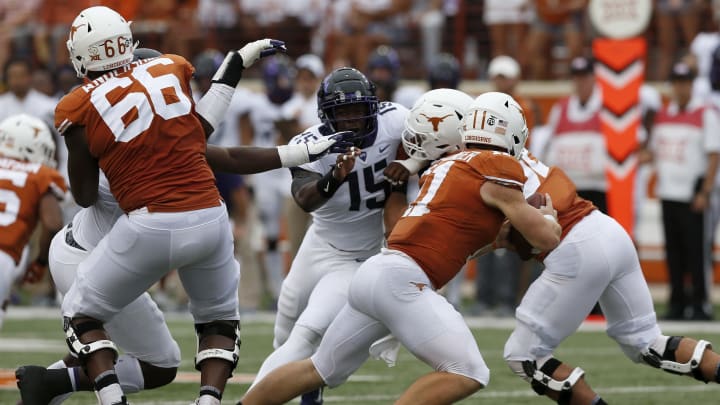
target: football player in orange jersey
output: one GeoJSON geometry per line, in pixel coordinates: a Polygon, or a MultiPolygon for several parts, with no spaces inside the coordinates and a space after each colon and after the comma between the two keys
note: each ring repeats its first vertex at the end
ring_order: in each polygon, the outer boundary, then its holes
{"type": "MultiPolygon", "coordinates": [[[[546,268],[529,287],[515,312],[516,326],[505,345],[504,357],[511,370],[531,384],[533,390],[562,404],[577,405],[601,405],[606,403],[589,385],[585,379],[583,370],[554,358],[554,351],[567,337],[574,333],[598,301],[607,320],[606,333],[617,342],[624,354],[634,362],[646,364],[675,374],[688,375],[704,382],[712,381],[720,382],[720,356],[712,350],[709,342],[686,337],[663,335],[657,323],[652,298],[644,278],[635,247],[627,232],[612,218],[599,210],[589,201],[578,196],[574,184],[560,168],[546,166],[523,149],[519,159],[527,177],[523,192],[527,198],[539,191],[551,195],[563,232],[560,244],[554,250],[537,255],[546,268]]],[[[497,242],[497,246],[506,246],[502,235],[497,242]]]]}
{"type": "Polygon", "coordinates": [[[1,328],[13,283],[24,274],[25,281],[34,282],[41,280],[47,268],[49,244],[54,234],[63,227],[62,213],[59,203],[67,189],[62,177],[54,168],[55,143],[47,126],[41,119],[24,114],[19,114],[7,118],[0,123],[0,235],[0,323],[1,328]],[[41,224],[38,255],[26,269],[27,255],[26,246],[38,222],[41,224]]]}
{"type": "MultiPolygon", "coordinates": [[[[105,173],[113,194],[124,213],[78,269],[78,275],[64,298],[62,308],[68,345],[78,356],[103,405],[128,403],[113,368],[118,352],[102,325],[171,269],[176,267],[188,295],[198,337],[198,351],[194,364],[201,373],[201,385],[197,403],[202,405],[219,404],[228,378],[237,364],[239,352],[239,318],[237,304],[238,265],[233,256],[233,243],[226,210],[217,189],[205,155],[207,138],[223,117],[243,70],[262,57],[285,49],[283,42],[267,39],[256,41],[228,54],[215,76],[207,97],[196,105],[192,101],[189,83],[193,68],[183,57],[165,54],[156,58],[132,62],[135,47],[129,23],[112,9],[99,6],[83,10],[73,22],[67,44],[71,61],[78,75],[90,80],[64,97],[56,107],[56,127],[65,138],[69,153],[68,166],[73,196],[80,205],[87,207],[97,200],[100,168],[105,173]]],[[[309,145],[272,148],[255,154],[260,169],[301,164],[313,153],[309,145]]],[[[328,140],[325,148],[336,141],[328,140]]]]}
{"type": "MultiPolygon", "coordinates": [[[[509,95],[488,92],[469,104],[470,98],[459,91],[444,89],[429,92],[415,104],[406,123],[406,129],[416,120],[426,124],[422,132],[414,131],[407,136],[421,144],[447,125],[456,132],[458,118],[462,116],[464,128],[462,142],[468,150],[439,158],[422,176],[420,193],[394,227],[388,240],[388,248],[367,260],[358,270],[349,288],[348,302],[329,327],[315,354],[309,359],[291,363],[272,372],[246,394],[241,402],[245,405],[284,403],[298,394],[323,385],[338,386],[367,359],[370,344],[390,332],[414,355],[433,367],[435,371],[420,378],[397,400],[395,404],[451,404],[466,397],[489,383],[489,373],[471,332],[459,313],[436,291],[451,279],[473,253],[493,243],[506,216],[533,245],[550,250],[558,244],[561,231],[550,202],[540,211],[527,204],[521,192],[525,177],[517,159],[527,136],[525,121],[519,106],[509,95]]],[[[428,143],[432,160],[458,146],[428,143]]]]}
{"type": "MultiPolygon", "coordinates": [[[[180,362],[180,349],[170,334],[162,313],[149,295],[144,293],[128,305],[108,322],[104,326],[111,338],[124,353],[118,358],[115,367],[119,382],[127,394],[163,386],[173,381],[180,362]],[[137,339],[137,331],[142,329],[142,339],[137,339]]],[[[82,208],[62,230],[56,234],[52,241],[49,254],[49,267],[58,291],[63,295],[67,293],[76,276],[78,266],[91,252],[123,213],[111,192],[106,178],[101,175],[97,201],[90,207],[82,208]]],[[[22,399],[24,405],[60,403],[75,391],[92,391],[94,387],[74,356],[69,354],[47,367],[28,365],[17,368],[16,375],[22,399]]],[[[223,148],[209,144],[206,153],[209,163],[216,171],[223,170],[240,174],[255,173],[268,163],[255,158],[263,149],[247,147],[223,148]]],[[[138,48],[133,52],[135,60],[155,58],[163,55],[154,49],[138,48]]],[[[308,144],[308,151],[324,147],[329,143],[321,138],[308,144]]],[[[349,143],[337,142],[330,148],[348,148],[349,143]]],[[[278,157],[276,169],[282,164],[278,157]]],[[[308,160],[318,156],[308,156],[308,160]]]]}
{"type": "MultiPolygon", "coordinates": [[[[593,391],[583,377],[584,372],[556,359],[553,354],[559,344],[576,330],[598,300],[608,321],[607,332],[620,346],[622,350],[632,361],[646,364],[675,374],[688,375],[704,382],[720,382],[720,358],[707,341],[678,336],[665,336],[658,327],[651,297],[644,279],[635,247],[624,229],[612,218],[599,211],[591,202],[577,196],[575,185],[560,168],[545,165],[523,149],[518,158],[527,178],[522,191],[527,198],[537,193],[546,193],[551,196],[562,230],[561,243],[551,251],[539,253],[536,258],[544,263],[545,269],[540,276],[529,288],[516,311],[516,328],[506,343],[504,356],[511,370],[530,383],[535,391],[563,404],[582,405],[589,404],[600,405],[606,402],[593,391]]],[[[496,241],[496,247],[511,247],[506,239],[508,228],[507,223],[496,241]]],[[[447,137],[443,143],[460,145],[451,137],[447,137]]],[[[393,346],[386,339],[385,346],[393,346]]],[[[392,356],[385,361],[394,361],[392,356]]]]}

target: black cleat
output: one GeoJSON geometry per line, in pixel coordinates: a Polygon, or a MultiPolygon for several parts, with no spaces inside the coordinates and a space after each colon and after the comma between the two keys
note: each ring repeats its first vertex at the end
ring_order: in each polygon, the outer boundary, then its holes
{"type": "Polygon", "coordinates": [[[36,366],[21,366],[14,372],[17,380],[17,386],[20,391],[23,405],[48,405],[54,397],[58,395],[50,391],[45,383],[45,375],[47,371],[46,367],[36,366]]]}

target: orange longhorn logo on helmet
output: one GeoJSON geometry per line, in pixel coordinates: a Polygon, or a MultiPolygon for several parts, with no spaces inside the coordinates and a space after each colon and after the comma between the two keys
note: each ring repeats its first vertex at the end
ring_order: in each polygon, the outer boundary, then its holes
{"type": "Polygon", "coordinates": [[[71,26],[70,33],[70,40],[73,41],[74,39],[74,35],[80,27],[85,26],[87,26],[87,24],[81,24],[77,26],[71,26]]]}
{"type": "Polygon", "coordinates": [[[452,114],[448,114],[442,117],[429,117],[422,113],[418,115],[425,117],[427,121],[431,123],[433,127],[433,129],[436,133],[439,129],[439,124],[445,120],[445,118],[452,116],[452,114]]]}

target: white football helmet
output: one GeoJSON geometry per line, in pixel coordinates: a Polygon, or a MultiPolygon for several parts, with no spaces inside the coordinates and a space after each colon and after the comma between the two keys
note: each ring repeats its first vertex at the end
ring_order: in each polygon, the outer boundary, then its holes
{"type": "Polygon", "coordinates": [[[133,61],[133,52],[137,45],[133,40],[129,22],[114,10],[104,6],[94,6],[81,11],[72,23],[68,40],[66,44],[69,52],[71,61],[78,77],[85,77],[88,71],[104,71],[116,69],[133,61]]]}
{"type": "Polygon", "coordinates": [[[519,158],[528,136],[528,131],[523,110],[516,100],[507,94],[499,92],[488,92],[479,96],[472,102],[467,110],[460,128],[461,139],[463,148],[467,148],[470,145],[493,145],[501,148],[517,158],[519,158]]]}
{"type": "Polygon", "coordinates": [[[56,166],[55,155],[55,143],[52,135],[47,125],[41,119],[25,114],[20,114],[11,116],[0,122],[0,155],[10,158],[33,163],[40,163],[55,168],[56,166]]]}
{"type": "Polygon", "coordinates": [[[411,157],[422,160],[433,160],[437,159],[447,152],[460,149],[461,142],[459,130],[459,126],[465,111],[473,101],[472,97],[461,91],[450,89],[435,89],[425,93],[416,101],[406,119],[402,139],[403,146],[407,154],[411,157]]]}

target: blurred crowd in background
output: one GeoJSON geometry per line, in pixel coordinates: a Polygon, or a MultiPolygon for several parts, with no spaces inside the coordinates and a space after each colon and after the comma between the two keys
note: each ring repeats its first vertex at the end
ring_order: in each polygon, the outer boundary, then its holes
{"type": "MultiPolygon", "coordinates": [[[[324,74],[339,66],[353,66],[363,71],[378,87],[378,98],[411,106],[418,95],[433,87],[462,87],[465,82],[482,81],[486,87],[514,95],[525,110],[531,132],[530,149],[552,163],[552,139],[572,122],[581,121],[601,137],[597,116],[600,108],[590,47],[596,35],[587,16],[588,0],[560,1],[563,10],[551,9],[552,1],[536,0],[21,0],[0,0],[0,119],[22,111],[46,119],[52,128],[55,102],[80,82],[68,60],[66,44],[71,24],[78,11],[97,4],[114,8],[130,21],[140,46],[185,56],[196,67],[195,97],[208,90],[211,78],[227,51],[259,38],[276,38],[286,41],[289,55],[272,58],[243,74],[255,85],[238,89],[224,123],[209,140],[224,146],[243,145],[268,146],[286,143],[293,136],[318,122],[315,94],[324,74]],[[517,93],[520,81],[552,81],[568,91],[558,102],[557,91],[551,104],[542,104],[540,98],[517,93]]],[[[220,176],[216,179],[233,218],[237,253],[243,272],[240,294],[242,310],[272,309],[284,275],[310,219],[290,198],[288,170],[278,170],[255,176],[220,176]]],[[[711,67],[719,41],[720,0],[655,0],[651,22],[644,34],[648,44],[646,78],[656,86],[644,86],[639,97],[644,120],[642,140],[654,131],[654,115],[678,114],[665,111],[665,105],[679,105],[682,113],[692,101],[711,102],[715,93],[711,79],[711,67]],[[658,84],[670,84],[663,93],[657,91],[658,84]]],[[[501,252],[489,255],[478,264],[476,298],[468,313],[510,315],[536,268],[501,252]]],[[[671,298],[667,316],[673,319],[711,319],[709,288],[712,284],[711,262],[702,269],[702,276],[693,275],[689,296],[671,298]]],[[[181,284],[171,276],[155,287],[154,298],[166,309],[183,308],[181,284]]],[[[55,304],[57,299],[50,283],[38,287],[24,286],[15,301],[55,304]]],[[[603,185],[582,184],[582,180],[572,179],[600,209],[605,210],[603,185]]],[[[643,141],[644,162],[651,162],[659,150],[643,141]]],[[[462,305],[458,283],[448,286],[452,303],[462,305]]],[[[700,120],[693,131],[709,131],[718,120],[700,120]]],[[[58,142],[59,169],[67,176],[63,144],[58,142]]],[[[66,203],[66,218],[71,218],[77,207],[70,201],[66,203]]],[[[670,257],[692,255],[696,251],[671,252],[670,257]]]]}

